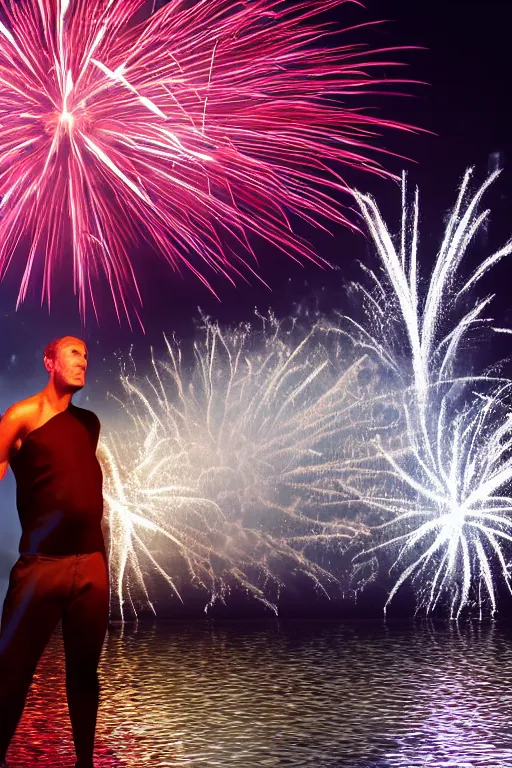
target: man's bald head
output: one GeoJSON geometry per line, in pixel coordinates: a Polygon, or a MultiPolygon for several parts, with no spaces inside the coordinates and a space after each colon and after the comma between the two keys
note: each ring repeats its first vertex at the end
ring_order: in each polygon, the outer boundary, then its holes
{"type": "Polygon", "coordinates": [[[58,351],[63,345],[72,344],[75,342],[79,344],[83,347],[86,347],[85,342],[77,337],[71,336],[64,336],[53,340],[47,344],[44,349],[43,356],[48,359],[53,360],[56,358],[58,351]]]}

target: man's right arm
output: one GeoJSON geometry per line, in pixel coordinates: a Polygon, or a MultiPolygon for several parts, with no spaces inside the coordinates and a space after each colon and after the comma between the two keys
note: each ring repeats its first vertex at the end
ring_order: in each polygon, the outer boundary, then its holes
{"type": "Polygon", "coordinates": [[[17,403],[6,410],[0,420],[0,481],[4,478],[7,472],[11,450],[19,437],[23,422],[22,411],[17,403]]]}

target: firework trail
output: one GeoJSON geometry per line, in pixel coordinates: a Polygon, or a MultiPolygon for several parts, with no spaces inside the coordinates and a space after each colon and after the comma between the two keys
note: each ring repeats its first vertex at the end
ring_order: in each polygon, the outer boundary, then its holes
{"type": "Polygon", "coordinates": [[[493,574],[498,572],[511,592],[511,566],[507,556],[512,540],[512,499],[508,494],[512,471],[512,418],[509,413],[512,382],[491,373],[476,376],[459,350],[475,333],[507,330],[492,327],[492,321],[483,315],[493,297],[470,303],[470,291],[495,264],[512,251],[512,241],[483,261],[468,279],[461,279],[460,267],[472,241],[490,211],[478,212],[479,201],[499,173],[493,173],[473,195],[469,191],[471,171],[466,172],[456,204],[447,225],[445,236],[428,281],[420,287],[418,263],[419,221],[418,192],[410,212],[404,177],[402,231],[395,244],[372,197],[355,194],[376,246],[383,275],[366,270],[373,287],[356,286],[366,311],[366,320],[361,323],[341,315],[339,333],[348,333],[356,345],[375,355],[395,379],[407,427],[409,447],[395,454],[380,444],[381,465],[370,469],[364,482],[353,482],[354,496],[382,521],[372,529],[378,542],[355,559],[361,566],[387,551],[396,553],[392,569],[399,573],[388,599],[388,604],[408,578],[416,584],[419,605],[431,612],[442,600],[448,599],[452,617],[459,616],[463,608],[476,604],[496,610],[496,586],[493,574]]]}
{"type": "Polygon", "coordinates": [[[208,272],[221,273],[229,278],[258,269],[250,237],[256,235],[297,259],[316,259],[314,252],[293,232],[288,218],[292,213],[308,221],[347,222],[336,198],[349,190],[339,168],[357,168],[385,174],[378,161],[370,156],[377,135],[383,128],[406,128],[344,103],[391,82],[369,75],[377,64],[389,66],[385,50],[367,52],[363,45],[332,45],[332,29],[319,21],[321,14],[351,0],[303,0],[293,5],[277,0],[187,2],[172,0],[153,13],[147,0],[0,0],[0,278],[11,265],[24,265],[17,303],[26,298],[30,283],[42,274],[42,297],[49,305],[56,276],[62,281],[73,269],[75,290],[83,317],[89,299],[97,315],[94,286],[98,278],[107,278],[118,315],[136,313],[140,298],[136,275],[143,266],[132,259],[134,244],[146,241],[175,269],[186,267],[208,285],[208,272]]]}
{"type": "Polygon", "coordinates": [[[242,589],[275,611],[280,591],[292,574],[302,574],[324,595],[340,586],[331,566],[355,534],[365,530],[358,519],[347,519],[345,478],[359,458],[366,460],[377,420],[370,404],[379,411],[380,428],[394,420],[379,395],[379,370],[363,355],[349,363],[341,345],[326,346],[326,332],[315,322],[307,333],[268,317],[260,334],[248,325],[227,333],[205,320],[203,339],[194,345],[195,362],[185,366],[179,346],[169,341],[167,357],[153,362],[152,375],[145,380],[135,374],[123,375],[123,407],[129,428],[107,436],[102,445],[106,500],[110,525],[110,560],[115,594],[122,616],[126,605],[135,614],[144,601],[152,605],[143,570],[150,566],[152,582],[158,573],[179,596],[180,586],[190,581],[208,592],[208,607],[225,597],[233,587],[242,589]]]}

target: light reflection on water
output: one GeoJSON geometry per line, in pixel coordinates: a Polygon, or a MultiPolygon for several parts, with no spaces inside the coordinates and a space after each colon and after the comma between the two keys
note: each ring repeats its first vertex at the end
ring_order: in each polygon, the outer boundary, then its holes
{"type": "MultiPolygon", "coordinates": [[[[97,740],[97,768],[136,768],[141,765],[201,768],[274,766],[328,768],[449,768],[512,768],[512,652],[508,631],[498,626],[410,626],[401,628],[378,625],[278,625],[256,628],[234,623],[214,628],[200,624],[154,626],[111,630],[106,643],[101,670],[103,689],[97,740]]],[[[37,766],[72,767],[73,758],[65,700],[60,636],[55,637],[41,662],[20,728],[10,753],[12,768],[37,766]]]]}

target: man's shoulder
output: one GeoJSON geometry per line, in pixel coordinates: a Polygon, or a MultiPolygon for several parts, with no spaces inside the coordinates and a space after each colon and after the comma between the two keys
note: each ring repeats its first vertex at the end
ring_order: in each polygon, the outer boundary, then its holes
{"type": "Polygon", "coordinates": [[[92,410],[77,406],[73,403],[71,403],[72,408],[76,415],[81,418],[93,421],[99,422],[99,418],[92,410]]]}
{"type": "Polygon", "coordinates": [[[79,419],[85,424],[93,428],[100,428],[100,421],[97,415],[93,411],[77,406],[73,402],[71,405],[74,415],[79,419]]]}
{"type": "Polygon", "coordinates": [[[5,412],[2,417],[11,420],[21,420],[30,419],[37,415],[42,410],[42,404],[40,396],[36,394],[12,404],[5,412]]]}

